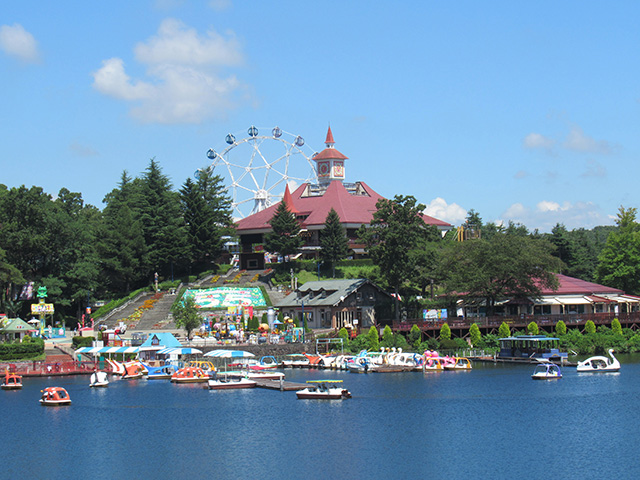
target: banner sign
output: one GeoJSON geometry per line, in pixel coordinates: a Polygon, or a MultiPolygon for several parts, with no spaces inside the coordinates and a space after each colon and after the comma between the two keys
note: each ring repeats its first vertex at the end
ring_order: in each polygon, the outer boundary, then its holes
{"type": "Polygon", "coordinates": [[[44,304],[37,303],[39,304],[32,304],[31,307],[31,313],[34,314],[53,314],[54,312],[54,304],[50,304],[42,303],[44,304]]]}
{"type": "Polygon", "coordinates": [[[214,308],[243,307],[266,307],[266,302],[263,296],[261,289],[256,287],[212,287],[214,288],[203,289],[187,290],[184,295],[192,297],[198,308],[210,309],[214,308]]]}
{"type": "Polygon", "coordinates": [[[423,309],[423,320],[428,321],[447,320],[447,309],[423,309]]]}

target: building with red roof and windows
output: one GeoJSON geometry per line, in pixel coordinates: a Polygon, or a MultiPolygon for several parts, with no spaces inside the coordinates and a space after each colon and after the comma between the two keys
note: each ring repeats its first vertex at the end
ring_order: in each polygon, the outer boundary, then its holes
{"type": "MultiPolygon", "coordinates": [[[[357,231],[362,225],[369,224],[376,209],[377,201],[384,198],[363,181],[351,183],[345,182],[345,162],[348,158],[334,147],[335,143],[330,126],[325,140],[326,148],[312,157],[316,164],[318,184],[304,183],[292,192],[286,186],[283,199],[289,210],[295,214],[301,226],[301,233],[305,241],[300,254],[306,256],[315,256],[320,247],[320,234],[328,214],[332,208],[336,211],[347,234],[350,251],[354,257],[365,253],[364,245],[358,242],[357,231]]],[[[279,202],[237,222],[237,233],[240,239],[240,269],[263,269],[265,262],[263,245],[264,239],[263,235],[271,230],[270,221],[278,206],[279,202]]],[[[453,227],[448,223],[423,214],[424,224],[437,226],[441,231],[448,231],[453,227]]]]}
{"type": "MultiPolygon", "coordinates": [[[[506,298],[496,304],[495,311],[496,315],[573,315],[607,313],[628,313],[640,310],[640,297],[626,294],[622,290],[590,282],[560,274],[555,274],[558,280],[558,289],[541,288],[541,297],[520,299],[514,298],[506,298]]],[[[458,301],[458,316],[471,317],[481,317],[486,315],[486,309],[484,305],[476,302],[467,302],[463,299],[458,301]]]]}

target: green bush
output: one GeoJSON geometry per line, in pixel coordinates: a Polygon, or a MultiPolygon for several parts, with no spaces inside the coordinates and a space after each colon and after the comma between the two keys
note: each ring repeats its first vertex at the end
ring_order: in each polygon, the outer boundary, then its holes
{"type": "Polygon", "coordinates": [[[44,342],[40,339],[32,339],[34,340],[24,343],[17,343],[13,344],[5,343],[0,344],[0,361],[17,360],[30,359],[44,354],[44,342]]]}
{"type": "Polygon", "coordinates": [[[441,328],[440,331],[440,339],[443,340],[450,340],[451,338],[451,330],[447,323],[444,323],[441,328]]]}
{"type": "Polygon", "coordinates": [[[377,329],[375,326],[371,326],[369,330],[367,336],[368,342],[367,349],[371,351],[375,351],[379,350],[380,346],[379,341],[379,337],[377,329]]]}
{"type": "Polygon", "coordinates": [[[538,325],[534,322],[532,320],[527,326],[527,330],[528,334],[533,335],[538,335],[539,333],[539,329],[538,325]]]}
{"type": "Polygon", "coordinates": [[[507,338],[511,336],[511,332],[510,328],[506,322],[502,322],[499,328],[498,334],[500,338],[507,338]]]}
{"type": "Polygon", "coordinates": [[[478,326],[475,322],[470,326],[469,333],[471,342],[474,347],[477,347],[481,345],[482,341],[482,335],[478,326]]]}
{"type": "Polygon", "coordinates": [[[623,335],[622,328],[620,322],[616,317],[612,321],[611,326],[611,330],[617,335],[623,335]]]}
{"type": "Polygon", "coordinates": [[[584,329],[585,333],[589,334],[593,334],[596,333],[596,327],[593,321],[589,320],[585,323],[585,327],[584,329]]]}
{"type": "Polygon", "coordinates": [[[72,340],[72,344],[74,349],[77,349],[83,347],[87,347],[92,345],[92,342],[96,339],[92,336],[86,337],[78,336],[74,336],[72,340]]]}
{"type": "Polygon", "coordinates": [[[407,340],[408,342],[415,351],[420,351],[420,347],[422,334],[420,328],[415,323],[411,329],[408,335],[407,340]]]}
{"type": "Polygon", "coordinates": [[[555,328],[555,332],[556,336],[560,337],[566,334],[567,333],[567,329],[566,325],[564,321],[561,320],[556,323],[555,328]]]}

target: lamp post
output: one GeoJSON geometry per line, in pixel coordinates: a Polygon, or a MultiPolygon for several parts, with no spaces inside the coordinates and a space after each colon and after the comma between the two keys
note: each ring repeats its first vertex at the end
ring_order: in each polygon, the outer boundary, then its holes
{"type": "Polygon", "coordinates": [[[302,327],[303,331],[302,338],[302,343],[305,343],[305,329],[306,323],[304,313],[304,301],[301,302],[302,314],[302,327]]]}

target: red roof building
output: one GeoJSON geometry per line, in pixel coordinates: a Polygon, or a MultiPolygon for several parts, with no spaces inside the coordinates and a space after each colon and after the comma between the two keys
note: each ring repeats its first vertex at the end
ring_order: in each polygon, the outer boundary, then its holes
{"type": "MultiPolygon", "coordinates": [[[[304,183],[292,193],[286,187],[283,199],[289,210],[293,212],[300,223],[305,242],[301,254],[314,255],[320,247],[319,231],[323,228],[328,214],[332,208],[336,211],[347,234],[350,248],[355,256],[364,253],[364,245],[358,244],[357,231],[361,225],[370,223],[378,200],[383,198],[364,182],[344,183],[345,174],[344,161],[348,158],[334,148],[333,134],[329,126],[325,142],[327,148],[313,157],[316,162],[318,175],[318,184],[304,183]]],[[[240,269],[264,269],[263,235],[271,230],[270,222],[279,204],[275,204],[263,210],[238,221],[237,230],[241,244],[240,269]]],[[[446,222],[424,215],[423,219],[427,225],[434,225],[445,232],[453,227],[446,222]]]]}

